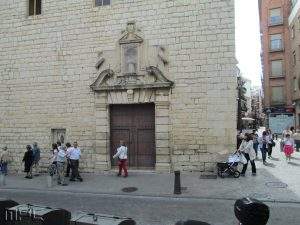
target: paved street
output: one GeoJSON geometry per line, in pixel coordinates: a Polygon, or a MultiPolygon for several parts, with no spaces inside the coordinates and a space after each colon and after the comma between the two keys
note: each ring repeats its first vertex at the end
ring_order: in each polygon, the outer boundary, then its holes
{"type": "Polygon", "coordinates": [[[47,189],[45,176],[36,177],[32,180],[24,180],[22,176],[8,176],[6,186],[0,188],[0,197],[8,197],[20,202],[45,205],[65,208],[73,212],[78,211],[94,212],[124,216],[135,218],[142,225],[174,224],[177,220],[189,218],[203,220],[215,225],[227,225],[236,224],[233,211],[234,200],[243,196],[255,197],[266,202],[271,207],[271,216],[269,224],[274,225],[288,224],[293,225],[299,225],[300,219],[299,213],[300,207],[300,169],[300,153],[295,153],[292,163],[287,163],[277,144],[274,153],[274,158],[269,161],[269,166],[263,166],[260,160],[257,161],[258,173],[256,177],[251,177],[250,168],[247,175],[238,179],[230,178],[220,179],[199,179],[199,174],[195,173],[187,174],[182,174],[182,186],[187,188],[180,197],[172,195],[173,187],[173,175],[161,173],[156,174],[143,172],[135,172],[127,179],[117,177],[111,173],[93,175],[89,174],[83,174],[85,181],[81,183],[71,183],[66,187],[56,186],[47,189]],[[124,193],[120,189],[131,186],[137,187],[138,191],[131,193],[124,193]]]}
{"type": "MultiPolygon", "coordinates": [[[[227,225],[236,224],[233,211],[233,207],[234,201],[230,200],[198,199],[181,199],[158,197],[141,197],[94,194],[76,194],[61,192],[55,192],[27,191],[23,192],[17,191],[1,191],[1,196],[5,196],[13,198],[20,202],[46,205],[54,207],[60,207],[75,211],[97,212],[109,214],[132,217],[136,219],[140,225],[169,225],[174,224],[176,220],[189,218],[203,220],[215,225],[227,225]]],[[[281,225],[285,224],[294,225],[299,225],[299,216],[300,204],[287,204],[267,203],[271,208],[271,219],[269,224],[274,225],[281,225]]]]}

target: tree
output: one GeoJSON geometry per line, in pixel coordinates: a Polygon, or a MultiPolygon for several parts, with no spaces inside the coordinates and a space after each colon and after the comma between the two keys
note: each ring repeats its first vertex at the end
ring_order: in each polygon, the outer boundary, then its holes
{"type": "Polygon", "coordinates": [[[237,122],[237,129],[240,130],[243,128],[242,118],[245,113],[246,111],[247,113],[247,100],[245,96],[247,90],[246,89],[244,86],[245,82],[241,76],[239,76],[237,77],[237,81],[238,101],[238,105],[237,122]]]}

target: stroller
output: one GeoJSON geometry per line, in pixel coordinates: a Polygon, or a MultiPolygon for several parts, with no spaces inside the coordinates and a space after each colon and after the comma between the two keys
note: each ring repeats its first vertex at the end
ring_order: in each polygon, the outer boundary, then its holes
{"type": "Polygon", "coordinates": [[[217,163],[217,169],[218,175],[222,178],[226,177],[225,176],[225,175],[230,176],[234,176],[232,177],[236,178],[240,177],[240,173],[237,168],[238,164],[240,161],[240,154],[236,152],[228,157],[228,162],[221,162],[217,163]]]}

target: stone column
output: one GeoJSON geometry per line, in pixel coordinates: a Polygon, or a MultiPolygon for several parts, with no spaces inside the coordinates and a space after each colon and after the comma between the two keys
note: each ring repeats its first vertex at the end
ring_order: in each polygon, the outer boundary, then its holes
{"type": "Polygon", "coordinates": [[[171,165],[170,147],[169,142],[169,105],[170,105],[169,101],[159,101],[155,103],[155,120],[156,152],[156,171],[170,171],[171,165]]]}

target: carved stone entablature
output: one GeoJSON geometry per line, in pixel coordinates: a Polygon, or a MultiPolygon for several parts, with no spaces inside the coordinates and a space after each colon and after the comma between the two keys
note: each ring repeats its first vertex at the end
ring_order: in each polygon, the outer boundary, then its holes
{"type": "Polygon", "coordinates": [[[107,51],[103,52],[101,51],[98,55],[98,61],[95,66],[98,71],[98,76],[94,83],[90,87],[95,91],[126,90],[143,89],[172,88],[173,82],[167,79],[161,69],[166,70],[165,66],[169,63],[166,57],[166,49],[160,46],[160,49],[156,46],[148,46],[146,41],[141,37],[140,32],[136,27],[135,22],[128,22],[127,25],[126,30],[122,32],[121,36],[116,44],[117,44],[116,49],[109,54],[107,51]],[[101,72],[102,67],[110,68],[104,70],[101,72]],[[155,66],[149,66],[151,65],[157,65],[155,66]]]}

